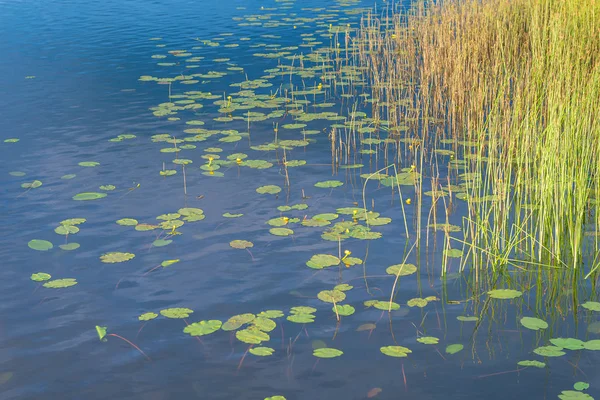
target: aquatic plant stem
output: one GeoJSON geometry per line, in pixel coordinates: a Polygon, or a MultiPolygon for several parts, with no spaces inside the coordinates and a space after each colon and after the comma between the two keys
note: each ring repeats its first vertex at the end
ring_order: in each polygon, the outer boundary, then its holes
{"type": "Polygon", "coordinates": [[[106,334],[106,336],[112,336],[120,339],[124,341],[137,350],[149,361],[152,361],[150,357],[143,352],[139,347],[127,339],[119,335],[112,333],[108,333],[110,334],[106,334]]]}

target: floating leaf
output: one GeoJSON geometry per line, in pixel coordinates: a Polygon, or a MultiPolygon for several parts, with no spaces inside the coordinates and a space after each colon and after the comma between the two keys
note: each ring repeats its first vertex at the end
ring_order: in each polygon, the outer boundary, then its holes
{"type": "Polygon", "coordinates": [[[136,226],[138,223],[138,221],[134,219],[130,218],[124,218],[116,221],[117,224],[124,226],[136,226]]]}
{"type": "Polygon", "coordinates": [[[596,351],[600,350],[600,340],[596,339],[594,340],[590,340],[586,342],[584,342],[584,348],[588,350],[592,350],[596,351]]]}
{"type": "Polygon", "coordinates": [[[152,246],[157,247],[161,247],[166,246],[173,242],[173,240],[169,239],[158,239],[154,241],[153,240],[152,246]]]}
{"type": "Polygon", "coordinates": [[[104,341],[105,341],[106,331],[107,333],[107,327],[97,326],[95,326],[95,328],[99,338],[99,340],[104,341]]]}
{"type": "Polygon", "coordinates": [[[488,294],[491,298],[498,299],[513,299],[522,296],[522,292],[516,290],[508,289],[494,289],[496,290],[489,291],[488,294]]]}
{"type": "Polygon", "coordinates": [[[352,289],[354,287],[348,284],[339,284],[334,287],[334,290],[343,291],[348,291],[352,289]]]}
{"type": "Polygon", "coordinates": [[[77,283],[76,279],[72,278],[67,278],[63,279],[60,279],[49,281],[43,284],[44,287],[49,288],[64,288],[73,286],[77,284],[77,283]]]}
{"type": "Polygon", "coordinates": [[[136,255],[132,253],[116,252],[110,252],[104,254],[100,257],[101,261],[105,263],[118,263],[127,261],[133,259],[136,255]]]}
{"type": "Polygon", "coordinates": [[[277,396],[273,396],[265,398],[264,400],[286,400],[286,398],[285,397],[280,395],[275,395],[277,396]]]}
{"type": "Polygon", "coordinates": [[[588,389],[590,385],[588,384],[590,383],[583,382],[579,381],[581,382],[576,382],[573,386],[575,390],[582,391],[588,389]]]}
{"type": "Polygon", "coordinates": [[[339,258],[332,255],[324,254],[315,254],[311,258],[306,264],[308,267],[316,269],[321,269],[332,266],[338,265],[340,262],[339,258]]]}
{"type": "Polygon", "coordinates": [[[270,336],[268,334],[257,329],[253,329],[247,328],[248,329],[241,330],[236,332],[236,338],[241,341],[245,343],[252,344],[260,344],[261,342],[270,340],[270,336]]]}
{"type": "Polygon", "coordinates": [[[593,397],[592,397],[586,393],[585,393],[578,391],[566,390],[561,392],[562,393],[558,395],[559,399],[564,400],[593,400],[593,397]]]}
{"type": "Polygon", "coordinates": [[[401,346],[385,346],[380,348],[380,351],[384,354],[388,356],[401,358],[402,357],[407,357],[407,355],[413,352],[409,349],[405,347],[401,346]]]}
{"type": "Polygon", "coordinates": [[[62,235],[75,234],[79,232],[79,228],[77,226],[69,225],[59,225],[58,227],[54,229],[55,233],[62,235]]]}
{"type": "Polygon", "coordinates": [[[61,225],[78,225],[83,223],[87,221],[86,220],[85,218],[69,218],[71,219],[67,219],[60,222],[61,225]]]}
{"type": "Polygon", "coordinates": [[[337,305],[337,307],[336,307],[332,307],[332,311],[336,312],[335,311],[336,308],[337,308],[337,313],[342,316],[349,316],[355,313],[355,309],[354,307],[350,305],[345,304],[343,305],[337,305]]]}
{"type": "Polygon", "coordinates": [[[243,240],[234,240],[230,242],[230,246],[233,248],[240,249],[244,249],[253,247],[253,243],[249,241],[243,240]]]}
{"type": "Polygon", "coordinates": [[[28,247],[35,250],[40,251],[45,251],[49,250],[53,248],[53,244],[51,242],[44,240],[35,239],[28,242],[28,247]]]}
{"type": "MultiPolygon", "coordinates": [[[[380,310],[387,311],[390,309],[390,302],[388,301],[373,300],[369,300],[364,302],[365,307],[374,307],[380,310]]],[[[400,309],[400,305],[392,301],[391,306],[391,310],[396,310],[400,309]]]]}
{"type": "Polygon", "coordinates": [[[193,313],[193,310],[192,310],[188,308],[168,308],[160,311],[160,314],[164,316],[165,317],[173,319],[181,319],[189,317],[189,315],[193,313]]]}
{"type": "Polygon", "coordinates": [[[290,309],[290,313],[293,314],[310,314],[316,312],[317,310],[316,308],[305,306],[295,306],[290,309]]]}
{"type": "Polygon", "coordinates": [[[452,344],[448,346],[447,345],[445,352],[449,354],[455,354],[463,350],[464,346],[461,344],[452,344]]]}
{"type": "Polygon", "coordinates": [[[600,311],[600,302],[597,302],[589,301],[582,304],[581,305],[582,307],[587,309],[591,311],[600,311]]]}
{"type": "Polygon", "coordinates": [[[218,320],[210,320],[206,321],[204,320],[199,322],[193,323],[185,327],[183,331],[193,336],[202,336],[210,334],[220,329],[222,324],[222,322],[218,320]]]}
{"type": "Polygon", "coordinates": [[[343,301],[346,297],[345,293],[341,291],[335,290],[325,290],[318,293],[317,297],[321,300],[328,303],[337,303],[343,301]]]}
{"type": "Polygon", "coordinates": [[[269,356],[273,354],[275,350],[271,348],[267,347],[254,347],[249,350],[250,353],[257,356],[269,356]]]}
{"type": "Polygon", "coordinates": [[[262,317],[271,319],[283,317],[284,315],[284,313],[282,311],[278,310],[265,310],[267,311],[263,311],[258,314],[257,317],[262,317]]]}
{"type": "Polygon", "coordinates": [[[562,349],[573,350],[579,350],[584,349],[584,342],[578,339],[572,338],[554,338],[549,340],[553,345],[562,349]]]}
{"type": "Polygon", "coordinates": [[[428,303],[428,301],[424,299],[420,298],[414,298],[409,300],[408,299],[407,305],[410,307],[417,307],[421,308],[425,307],[428,303]]]}
{"type": "Polygon", "coordinates": [[[398,265],[393,265],[387,268],[386,271],[387,274],[397,276],[405,276],[410,275],[416,272],[417,270],[416,266],[412,264],[396,264],[398,265]]]}
{"type": "Polygon", "coordinates": [[[286,228],[272,228],[268,231],[272,234],[278,236],[286,236],[293,235],[294,233],[294,231],[290,229],[286,228]]]}
{"type": "Polygon", "coordinates": [[[41,186],[42,186],[42,182],[38,180],[35,180],[29,183],[25,183],[21,184],[22,189],[23,188],[30,189],[37,188],[41,186]]]}
{"type": "Polygon", "coordinates": [[[338,187],[343,185],[343,182],[335,180],[330,180],[328,181],[323,181],[315,183],[315,185],[313,186],[320,188],[333,188],[338,187]]]}
{"type": "Polygon", "coordinates": [[[542,362],[535,360],[522,360],[517,363],[518,365],[528,367],[544,368],[547,365],[543,362],[542,362]]]}
{"type": "Polygon", "coordinates": [[[256,318],[255,314],[247,313],[246,314],[242,314],[234,316],[228,319],[222,326],[222,330],[226,331],[230,331],[235,330],[239,328],[243,325],[252,322],[256,318]]]}
{"type": "Polygon", "coordinates": [[[107,191],[112,191],[116,189],[116,186],[112,185],[103,185],[99,187],[99,189],[107,191]]]}
{"type": "Polygon", "coordinates": [[[161,263],[161,265],[163,268],[174,264],[180,262],[180,259],[175,259],[171,260],[166,260],[161,263]]]}
{"type": "Polygon", "coordinates": [[[423,344],[434,345],[439,343],[439,339],[435,337],[424,336],[422,337],[417,338],[417,339],[418,342],[423,344]]]}
{"type": "Polygon", "coordinates": [[[544,321],[540,319],[531,317],[525,317],[521,318],[520,322],[524,327],[533,330],[537,330],[544,329],[548,328],[548,324],[544,321]]]}
{"type": "Polygon", "coordinates": [[[58,247],[66,251],[70,251],[78,249],[80,246],[80,244],[79,243],[71,242],[72,243],[58,245],[60,246],[58,247]]]}
{"type": "Polygon", "coordinates": [[[566,353],[562,351],[560,347],[550,346],[542,346],[533,350],[533,352],[541,356],[546,357],[556,357],[561,356],[566,354],[566,353]]]}
{"type": "Polygon", "coordinates": [[[30,279],[34,281],[40,282],[49,280],[50,278],[51,280],[51,275],[46,273],[40,272],[39,273],[35,273],[31,275],[30,279]]]}
{"type": "Polygon", "coordinates": [[[287,317],[287,318],[290,322],[306,324],[306,323],[310,323],[314,322],[315,316],[311,314],[294,314],[287,317]]]}
{"type": "Polygon", "coordinates": [[[343,353],[342,351],[334,348],[330,348],[324,347],[326,348],[319,348],[314,350],[313,353],[314,356],[320,358],[333,358],[341,356],[343,353]]]}
{"type": "Polygon", "coordinates": [[[474,316],[456,316],[457,320],[464,322],[473,322],[478,321],[478,317],[474,316]]]}
{"type": "Polygon", "coordinates": [[[267,186],[262,186],[256,189],[256,192],[260,194],[276,194],[282,191],[281,187],[280,187],[276,185],[265,185],[267,186]]]}
{"type": "Polygon", "coordinates": [[[444,251],[444,253],[447,257],[454,258],[458,258],[462,257],[463,253],[462,250],[458,249],[448,249],[444,251]]]}
{"type": "Polygon", "coordinates": [[[242,214],[232,214],[228,212],[226,214],[225,212],[222,216],[226,218],[238,218],[244,215],[242,214]]]}
{"type": "Polygon", "coordinates": [[[73,195],[73,200],[81,201],[85,201],[94,200],[106,197],[107,195],[106,193],[88,192],[83,192],[85,193],[80,193],[74,196],[73,195]]]}
{"type": "Polygon", "coordinates": [[[269,332],[276,328],[276,323],[270,319],[265,317],[259,316],[258,316],[252,321],[252,325],[258,329],[265,332],[269,332]]]}
{"type": "Polygon", "coordinates": [[[79,162],[78,165],[84,167],[95,167],[101,164],[99,162],[91,161],[86,161],[84,162],[79,162]]]}
{"type": "Polygon", "coordinates": [[[138,320],[143,321],[148,321],[154,319],[158,317],[158,314],[157,314],[153,312],[146,312],[148,313],[144,313],[139,316],[138,315],[138,320]]]}

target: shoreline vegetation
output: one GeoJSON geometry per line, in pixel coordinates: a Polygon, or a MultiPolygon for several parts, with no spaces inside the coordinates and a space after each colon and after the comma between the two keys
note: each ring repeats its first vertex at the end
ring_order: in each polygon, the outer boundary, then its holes
{"type": "Polygon", "coordinates": [[[422,213],[431,225],[441,225],[446,237],[444,248],[463,247],[462,271],[469,262],[478,283],[482,273],[492,269],[496,278],[508,265],[533,272],[541,266],[572,270],[588,279],[599,268],[597,201],[600,196],[600,2],[593,0],[450,0],[445,1],[420,1],[408,10],[364,15],[356,41],[358,50],[355,62],[367,74],[372,85],[372,111],[374,120],[388,121],[381,127],[407,143],[404,155],[398,154],[397,163],[410,165],[423,173],[423,180],[431,179],[432,210],[423,209],[423,181],[416,179],[416,241],[420,241],[422,213]],[[449,223],[454,198],[466,200],[468,212],[462,219],[464,239],[453,238],[449,223]],[[449,155],[448,176],[440,175],[436,155],[449,155]]]}

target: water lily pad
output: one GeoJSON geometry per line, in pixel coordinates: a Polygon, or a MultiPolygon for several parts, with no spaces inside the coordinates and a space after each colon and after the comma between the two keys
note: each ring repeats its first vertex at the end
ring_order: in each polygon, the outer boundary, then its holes
{"type": "Polygon", "coordinates": [[[553,338],[549,340],[553,345],[562,349],[573,350],[579,350],[584,349],[584,342],[578,339],[572,338],[553,338]]]}
{"type": "Polygon", "coordinates": [[[256,192],[260,194],[277,194],[277,193],[281,192],[282,188],[276,185],[266,185],[260,187],[256,189],[256,192]]]}
{"type": "Polygon", "coordinates": [[[290,309],[290,313],[293,314],[311,314],[317,311],[317,309],[313,307],[305,306],[295,306],[290,309]]]}
{"type": "Polygon", "coordinates": [[[462,250],[458,249],[448,249],[444,251],[444,253],[446,256],[447,257],[454,258],[458,258],[462,257],[463,253],[462,250]]]}
{"type": "Polygon", "coordinates": [[[552,346],[542,346],[533,350],[533,352],[541,356],[546,357],[558,357],[566,354],[566,353],[562,351],[560,347],[552,346]]]}
{"type": "Polygon", "coordinates": [[[343,351],[334,348],[330,348],[326,347],[324,348],[319,348],[314,350],[313,353],[314,356],[320,358],[334,358],[343,355],[343,351]]]}
{"type": "Polygon", "coordinates": [[[580,305],[583,307],[591,311],[600,311],[600,302],[599,302],[588,301],[580,305]]]}
{"type": "Polygon", "coordinates": [[[193,313],[193,310],[192,310],[188,308],[168,308],[160,311],[160,314],[165,317],[173,319],[181,319],[189,317],[189,315],[193,313]]]}
{"type": "Polygon", "coordinates": [[[232,214],[228,212],[221,215],[226,218],[238,218],[244,215],[245,214],[232,214]]]}
{"type": "MultiPolygon", "coordinates": [[[[388,301],[372,300],[368,300],[363,303],[366,307],[373,307],[380,310],[384,311],[388,311],[390,308],[390,302],[388,301]]],[[[391,306],[391,310],[396,310],[400,309],[400,305],[392,301],[391,306]]]]}
{"type": "Polygon", "coordinates": [[[386,269],[386,273],[390,275],[399,276],[405,276],[410,275],[416,272],[417,270],[416,266],[412,264],[397,264],[391,266],[386,269]]]}
{"type": "Polygon", "coordinates": [[[290,229],[286,228],[272,228],[268,231],[272,234],[278,236],[286,236],[293,235],[294,233],[294,231],[290,229]]]}
{"type": "Polygon", "coordinates": [[[273,354],[275,350],[271,348],[267,347],[254,347],[249,350],[250,353],[257,356],[269,356],[273,354]]]}
{"type": "Polygon", "coordinates": [[[100,257],[101,261],[105,263],[118,263],[127,261],[133,259],[136,255],[132,253],[118,252],[110,252],[104,254],[100,257]]]}
{"type": "Polygon", "coordinates": [[[315,183],[315,185],[313,186],[320,188],[333,188],[338,187],[343,185],[343,182],[335,180],[330,180],[328,181],[323,181],[315,183]]]}
{"type": "Polygon", "coordinates": [[[136,226],[138,223],[138,221],[134,219],[130,218],[123,218],[118,220],[117,219],[116,223],[123,226],[136,226]]]}
{"type": "Polygon", "coordinates": [[[88,192],[83,192],[73,196],[73,200],[82,201],[87,201],[94,200],[106,197],[107,195],[106,193],[88,192]]]}
{"type": "Polygon", "coordinates": [[[354,288],[352,286],[348,284],[339,284],[334,287],[334,290],[342,291],[343,292],[348,291],[354,288]]]}
{"type": "Polygon", "coordinates": [[[587,389],[590,387],[589,383],[583,382],[579,381],[581,382],[576,382],[573,386],[575,390],[582,391],[587,389]]]}
{"type": "Polygon", "coordinates": [[[67,219],[60,222],[61,225],[78,225],[83,223],[87,221],[86,220],[85,218],[69,218],[71,219],[67,219]]]}
{"type": "Polygon", "coordinates": [[[407,305],[410,307],[417,307],[421,308],[425,307],[428,303],[428,301],[424,299],[420,298],[414,298],[409,300],[408,299],[407,305]]]}
{"type": "Polygon", "coordinates": [[[518,365],[528,367],[545,368],[546,364],[543,362],[542,362],[535,360],[522,360],[517,363],[518,365]]]}
{"type": "Polygon", "coordinates": [[[346,297],[345,293],[341,291],[335,290],[325,290],[320,292],[319,292],[317,296],[320,300],[329,303],[337,303],[343,301],[346,297]]]}
{"type": "Polygon", "coordinates": [[[586,342],[584,342],[584,347],[586,350],[590,350],[599,351],[600,349],[600,340],[596,339],[594,340],[590,340],[586,342]]]}
{"type": "Polygon", "coordinates": [[[381,353],[391,357],[399,357],[397,358],[407,357],[407,355],[413,352],[409,349],[405,347],[401,346],[385,346],[380,348],[381,353]]]}
{"type": "Polygon", "coordinates": [[[71,242],[72,243],[63,244],[59,245],[59,248],[66,251],[72,251],[77,249],[81,246],[80,245],[79,243],[71,242]]]}
{"type": "Polygon", "coordinates": [[[107,327],[97,326],[95,326],[96,331],[100,341],[106,341],[105,337],[107,333],[107,327]]]}
{"type": "Polygon", "coordinates": [[[240,330],[236,332],[236,338],[241,341],[245,343],[252,344],[260,344],[261,342],[270,340],[270,336],[268,334],[257,329],[252,329],[248,328],[246,329],[240,330]]]}
{"type": "Polygon", "coordinates": [[[278,310],[265,310],[267,311],[263,311],[258,314],[257,317],[262,317],[272,319],[276,318],[280,318],[284,316],[284,314],[282,311],[278,310]]]}
{"type": "Polygon", "coordinates": [[[193,323],[185,327],[183,331],[193,336],[202,336],[210,334],[220,329],[222,325],[222,322],[218,320],[204,320],[199,322],[193,323]]]}
{"type": "Polygon", "coordinates": [[[564,400],[593,400],[593,397],[587,394],[580,391],[579,391],[566,390],[561,392],[558,396],[559,399],[564,400]]]}
{"type": "Polygon", "coordinates": [[[417,338],[417,339],[418,342],[423,344],[434,345],[439,343],[439,339],[435,337],[424,336],[422,337],[417,338]]]}
{"type": "Polygon", "coordinates": [[[253,247],[253,243],[249,241],[243,240],[234,240],[230,242],[230,246],[233,248],[240,249],[244,249],[253,247]]]}
{"type": "Polygon", "coordinates": [[[315,254],[311,258],[306,264],[308,267],[316,269],[321,269],[337,265],[340,263],[340,259],[332,255],[326,254],[315,254]]]}
{"type": "Polygon", "coordinates": [[[99,187],[100,190],[111,191],[115,190],[116,188],[116,186],[112,185],[103,185],[99,187]]]}
{"type": "Polygon", "coordinates": [[[252,322],[256,318],[255,314],[247,313],[233,316],[226,321],[222,326],[222,330],[227,331],[231,331],[235,330],[239,328],[243,325],[252,322]]]}
{"type": "Polygon", "coordinates": [[[62,176],[61,179],[65,180],[69,180],[75,178],[76,176],[76,174],[66,174],[62,176]]]}
{"type": "Polygon", "coordinates": [[[537,330],[544,329],[548,328],[548,324],[544,321],[540,319],[531,317],[523,317],[520,321],[521,325],[522,325],[526,328],[533,330],[537,330]]]}
{"type": "Polygon", "coordinates": [[[143,321],[148,321],[154,319],[158,317],[158,314],[153,312],[146,312],[148,313],[144,313],[139,316],[138,315],[138,320],[143,321]]]}
{"type": "Polygon", "coordinates": [[[73,278],[66,278],[64,279],[60,279],[49,281],[43,284],[44,287],[49,288],[65,288],[73,286],[77,284],[78,282],[73,278]]]}
{"type": "Polygon", "coordinates": [[[494,289],[496,290],[489,291],[488,294],[491,298],[498,299],[512,299],[517,298],[522,296],[522,292],[517,290],[507,289],[494,289]]]}
{"type": "Polygon", "coordinates": [[[59,225],[58,227],[54,229],[55,233],[56,233],[60,235],[64,235],[75,234],[79,232],[79,228],[77,226],[69,225],[59,225]]]}
{"type": "Polygon", "coordinates": [[[152,246],[157,247],[161,247],[166,246],[173,242],[173,240],[169,239],[158,239],[152,242],[152,246]]]}
{"type": "Polygon", "coordinates": [[[50,278],[51,280],[51,275],[46,273],[40,272],[39,273],[35,273],[31,275],[30,279],[34,281],[40,282],[49,280],[50,278]]]}
{"type": "Polygon", "coordinates": [[[353,306],[346,304],[342,305],[337,305],[336,307],[332,307],[332,311],[334,312],[337,307],[337,311],[340,316],[349,316],[355,313],[355,309],[353,306]]]}
{"type": "Polygon", "coordinates": [[[474,316],[457,316],[456,319],[462,322],[474,322],[478,321],[478,317],[474,316]]]}
{"type": "Polygon", "coordinates": [[[286,319],[291,322],[295,323],[299,323],[303,324],[310,323],[314,322],[315,316],[311,314],[295,314],[288,316],[286,319]]]}
{"type": "Polygon", "coordinates": [[[53,244],[51,242],[44,240],[34,239],[28,242],[28,247],[35,250],[40,251],[47,251],[53,248],[53,244]]]}
{"type": "Polygon", "coordinates": [[[287,399],[283,396],[279,395],[275,395],[275,396],[268,397],[263,400],[285,400],[287,399]]]}
{"type": "Polygon", "coordinates": [[[22,188],[30,189],[37,188],[41,186],[42,186],[42,182],[38,180],[34,180],[34,181],[27,183],[20,184],[22,188]]]}
{"type": "Polygon", "coordinates": [[[86,161],[84,162],[79,162],[78,165],[84,167],[95,167],[101,164],[99,162],[91,161],[86,161]]]}
{"type": "Polygon", "coordinates": [[[258,316],[252,321],[252,325],[258,329],[265,332],[269,332],[276,328],[276,323],[272,320],[263,316],[258,316]]]}
{"type": "Polygon", "coordinates": [[[464,346],[461,344],[452,344],[448,346],[447,346],[445,350],[446,353],[451,354],[455,354],[463,350],[464,346]]]}

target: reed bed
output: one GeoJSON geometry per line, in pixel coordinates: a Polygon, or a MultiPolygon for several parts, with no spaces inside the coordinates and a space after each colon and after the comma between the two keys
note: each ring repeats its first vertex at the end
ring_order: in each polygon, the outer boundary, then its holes
{"type": "MultiPolygon", "coordinates": [[[[496,272],[508,265],[524,268],[548,265],[586,271],[587,277],[597,269],[599,215],[595,208],[600,192],[600,0],[446,0],[417,2],[409,11],[395,11],[365,16],[357,38],[356,62],[365,70],[372,85],[373,118],[388,121],[389,136],[402,135],[414,144],[403,157],[422,171],[431,170],[432,190],[437,190],[447,206],[457,194],[467,201],[467,211],[463,219],[463,237],[458,239],[476,272],[491,269],[496,272]],[[448,163],[448,177],[436,175],[439,168],[430,164],[434,150],[444,147],[454,149],[457,158],[448,163]]],[[[419,213],[417,232],[422,231],[419,213]]],[[[419,194],[417,208],[424,204],[419,194]]]]}

